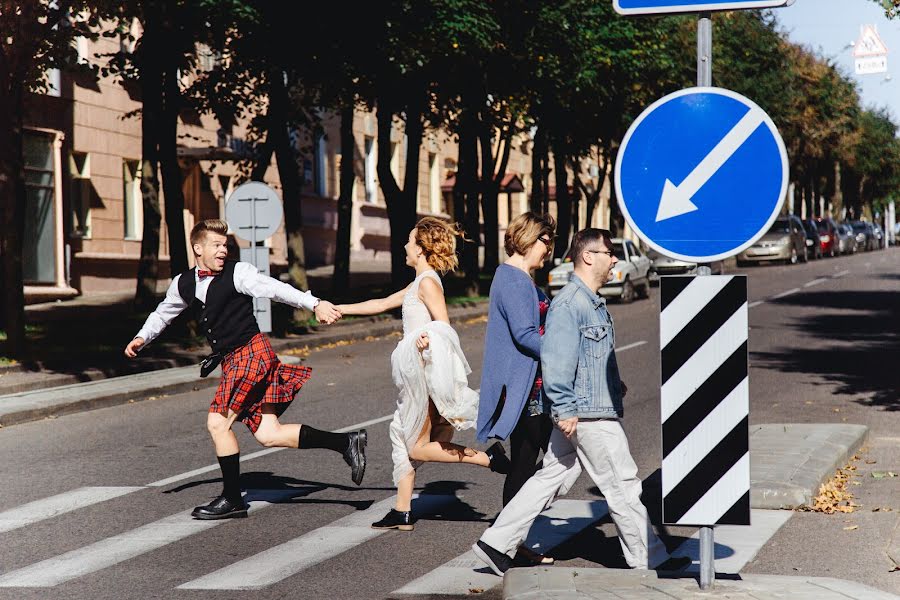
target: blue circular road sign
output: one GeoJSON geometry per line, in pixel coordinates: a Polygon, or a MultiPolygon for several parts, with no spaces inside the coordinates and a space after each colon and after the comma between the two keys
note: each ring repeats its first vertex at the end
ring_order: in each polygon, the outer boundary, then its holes
{"type": "Polygon", "coordinates": [[[781,210],[788,184],[788,160],[783,141],[770,117],[754,102],[732,91],[711,87],[697,87],[678,91],[659,100],[646,109],[629,128],[618,154],[615,170],[615,183],[620,207],[627,222],[647,244],[665,255],[693,262],[709,262],[735,255],[751,245],[767,231],[781,210]]]}

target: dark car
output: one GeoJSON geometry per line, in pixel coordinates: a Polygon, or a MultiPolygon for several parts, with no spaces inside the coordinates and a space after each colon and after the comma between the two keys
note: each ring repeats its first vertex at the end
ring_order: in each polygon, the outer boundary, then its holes
{"type": "Polygon", "coordinates": [[[813,219],[802,220],[803,227],[807,235],[806,244],[807,258],[812,259],[818,259],[822,258],[823,254],[821,246],[821,240],[816,223],[813,219]]]}
{"type": "Polygon", "coordinates": [[[848,224],[840,224],[838,227],[838,242],[840,254],[852,254],[857,252],[857,243],[855,234],[852,229],[848,224]]]}
{"type": "Polygon", "coordinates": [[[817,218],[815,222],[819,236],[821,253],[828,256],[833,257],[839,254],[839,238],[838,225],[830,218],[817,218]]]}
{"type": "Polygon", "coordinates": [[[849,223],[856,237],[858,248],[864,251],[874,250],[876,242],[874,232],[868,222],[862,221],[853,221],[849,223]]]}

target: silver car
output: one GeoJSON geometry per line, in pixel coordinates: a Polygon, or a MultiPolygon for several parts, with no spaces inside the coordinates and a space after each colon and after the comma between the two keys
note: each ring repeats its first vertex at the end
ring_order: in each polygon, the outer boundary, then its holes
{"type": "Polygon", "coordinates": [[[836,233],[838,241],[838,252],[843,255],[856,253],[858,248],[856,236],[850,226],[845,224],[839,224],[836,229],[836,233]]]}
{"type": "Polygon", "coordinates": [[[744,266],[754,262],[781,261],[791,264],[807,261],[807,237],[802,223],[799,218],[794,215],[789,215],[775,220],[767,233],[737,256],[737,266],[744,266]]]}
{"type": "MultiPolygon", "coordinates": [[[[649,275],[651,262],[649,258],[643,254],[632,241],[619,238],[612,238],[612,249],[619,260],[610,272],[609,282],[601,288],[599,293],[603,296],[617,298],[623,303],[630,303],[637,297],[648,298],[650,284],[649,275]]],[[[574,265],[568,257],[568,251],[566,260],[550,271],[548,290],[550,296],[554,295],[564,286],[568,283],[574,271],[574,265]]]]}

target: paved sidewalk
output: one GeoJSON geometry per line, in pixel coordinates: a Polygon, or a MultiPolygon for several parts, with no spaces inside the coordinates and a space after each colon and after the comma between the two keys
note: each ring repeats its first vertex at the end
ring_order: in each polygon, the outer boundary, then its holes
{"type": "Polygon", "coordinates": [[[700,591],[698,580],[692,577],[670,578],[652,571],[591,568],[512,568],[504,578],[503,598],[507,600],[587,600],[591,599],[672,600],[728,599],[735,600],[900,600],[900,597],[862,584],[831,578],[764,575],[748,575],[732,576],[728,579],[717,579],[712,590],[700,591]]]}

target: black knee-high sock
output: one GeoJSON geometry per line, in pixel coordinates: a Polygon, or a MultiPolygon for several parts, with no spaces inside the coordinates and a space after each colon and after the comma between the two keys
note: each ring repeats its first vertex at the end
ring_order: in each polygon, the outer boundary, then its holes
{"type": "Polygon", "coordinates": [[[222,472],[223,484],[223,490],[222,495],[226,498],[233,501],[241,501],[239,453],[232,455],[217,457],[222,472]]]}
{"type": "Polygon", "coordinates": [[[337,433],[319,430],[304,424],[301,427],[299,435],[299,448],[303,449],[320,448],[333,450],[337,452],[342,453],[346,450],[349,444],[349,437],[347,433],[337,433]]]}

